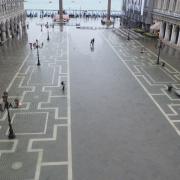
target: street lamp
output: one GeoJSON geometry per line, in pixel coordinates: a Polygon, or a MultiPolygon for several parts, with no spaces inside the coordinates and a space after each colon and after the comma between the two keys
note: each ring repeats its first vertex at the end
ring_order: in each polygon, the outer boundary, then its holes
{"type": "Polygon", "coordinates": [[[50,39],[49,34],[49,26],[48,21],[45,26],[46,26],[47,30],[47,41],[51,40],[50,39]]]}
{"type": "Polygon", "coordinates": [[[14,99],[14,104],[8,102],[8,92],[5,91],[2,96],[3,104],[0,104],[0,111],[3,112],[6,110],[7,110],[8,119],[9,131],[8,138],[10,139],[14,139],[16,136],[13,129],[11,122],[10,111],[9,113],[9,108],[18,108],[19,106],[19,99],[15,98],[17,99],[14,99]]]}
{"type": "Polygon", "coordinates": [[[38,66],[42,65],[40,64],[39,53],[39,49],[40,47],[38,43],[38,40],[36,39],[35,47],[37,50],[37,56],[38,60],[37,65],[38,66]]]}
{"type": "Polygon", "coordinates": [[[130,40],[130,25],[128,21],[128,29],[127,40],[130,40]]]}

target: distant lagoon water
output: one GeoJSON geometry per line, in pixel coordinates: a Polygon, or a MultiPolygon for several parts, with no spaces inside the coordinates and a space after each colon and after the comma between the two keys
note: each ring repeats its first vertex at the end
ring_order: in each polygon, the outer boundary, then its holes
{"type": "MultiPolygon", "coordinates": [[[[67,10],[102,10],[106,10],[107,8],[108,0],[63,0],[63,8],[67,10]]],[[[58,10],[59,4],[59,0],[28,0],[24,2],[25,8],[26,9],[45,9],[54,10],[58,10]]],[[[117,11],[121,11],[122,7],[122,0],[112,0],[112,8],[110,9],[117,11]]]]}

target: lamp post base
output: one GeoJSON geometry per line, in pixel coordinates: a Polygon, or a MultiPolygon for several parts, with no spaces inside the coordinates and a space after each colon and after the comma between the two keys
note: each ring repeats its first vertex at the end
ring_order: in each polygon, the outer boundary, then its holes
{"type": "Polygon", "coordinates": [[[160,63],[159,58],[156,63],[158,66],[160,63]]]}
{"type": "Polygon", "coordinates": [[[9,130],[9,133],[8,138],[11,139],[15,139],[16,136],[13,130],[11,130],[13,129],[9,130]]]}

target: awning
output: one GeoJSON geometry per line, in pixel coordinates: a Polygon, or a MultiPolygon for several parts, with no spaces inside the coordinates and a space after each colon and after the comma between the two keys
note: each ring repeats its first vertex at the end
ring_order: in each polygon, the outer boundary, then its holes
{"type": "Polygon", "coordinates": [[[151,28],[149,29],[154,30],[160,30],[160,22],[157,22],[149,27],[151,28]]]}

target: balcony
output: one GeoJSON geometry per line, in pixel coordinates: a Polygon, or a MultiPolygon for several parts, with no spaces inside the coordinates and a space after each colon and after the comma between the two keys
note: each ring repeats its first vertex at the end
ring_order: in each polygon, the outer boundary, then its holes
{"type": "Polygon", "coordinates": [[[169,17],[174,19],[174,18],[179,20],[180,18],[180,14],[166,10],[164,10],[154,9],[153,12],[153,14],[157,14],[169,17]]]}

